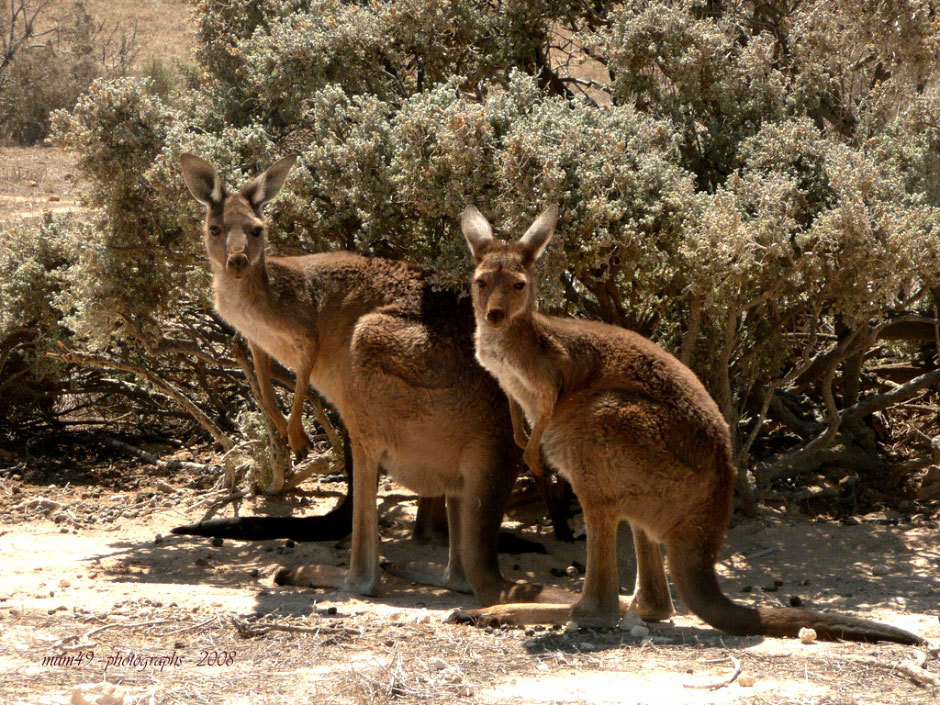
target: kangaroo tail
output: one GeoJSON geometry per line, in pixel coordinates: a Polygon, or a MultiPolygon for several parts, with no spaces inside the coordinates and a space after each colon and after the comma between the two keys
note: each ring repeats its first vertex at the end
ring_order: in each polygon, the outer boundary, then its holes
{"type": "Polygon", "coordinates": [[[782,637],[797,637],[800,629],[806,627],[814,629],[820,639],[861,641],[866,642],[888,641],[906,644],[922,644],[924,640],[911,632],[868,620],[798,608],[755,608],[736,604],[725,596],[719,585],[713,562],[709,561],[702,547],[689,543],[667,543],[669,570],[681,598],[692,611],[711,626],[734,635],[762,635],[782,637]]]}

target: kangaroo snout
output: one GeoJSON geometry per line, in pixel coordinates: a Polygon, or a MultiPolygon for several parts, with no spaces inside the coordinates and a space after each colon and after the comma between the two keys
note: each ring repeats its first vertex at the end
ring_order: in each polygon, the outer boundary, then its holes
{"type": "Polygon", "coordinates": [[[230,255],[227,260],[227,268],[236,275],[244,273],[249,264],[249,257],[243,252],[230,255]]]}
{"type": "Polygon", "coordinates": [[[487,311],[486,316],[487,321],[492,325],[497,327],[504,322],[506,315],[504,310],[498,308],[494,308],[487,311]]]}

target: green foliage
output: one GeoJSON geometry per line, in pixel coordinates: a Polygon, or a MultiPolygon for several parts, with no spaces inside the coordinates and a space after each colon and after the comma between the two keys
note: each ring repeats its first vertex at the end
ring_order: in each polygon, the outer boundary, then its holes
{"type": "Polygon", "coordinates": [[[456,221],[464,205],[475,201],[504,236],[516,236],[549,201],[562,204],[558,236],[540,269],[545,304],[552,309],[637,328],[682,356],[706,382],[743,442],[764,421],[759,410],[769,390],[786,389],[815,409],[798,433],[838,421],[827,401],[836,369],[850,388],[853,373],[843,361],[865,352],[841,342],[857,339],[872,345],[885,322],[911,313],[927,314],[940,272],[940,86],[940,13],[934,0],[823,3],[678,1],[650,0],[635,3],[279,0],[204,0],[198,4],[198,65],[189,89],[174,95],[146,80],[96,83],[71,113],[55,116],[56,141],[79,154],[79,166],[94,184],[90,202],[102,213],[97,228],[83,236],[79,264],[69,275],[68,326],[88,344],[113,350],[117,340],[156,334],[182,310],[208,316],[207,276],[197,232],[199,209],[186,194],[177,166],[180,151],[195,151],[215,163],[234,186],[287,152],[299,152],[299,163],[278,200],[269,207],[272,247],[282,252],[338,248],[411,259],[433,268],[438,286],[464,288],[470,264],[456,221]]]}
{"type": "Polygon", "coordinates": [[[47,357],[47,353],[57,350],[57,344],[69,339],[69,331],[62,325],[62,312],[58,304],[75,260],[70,234],[59,219],[49,219],[37,227],[16,226],[4,231],[4,245],[0,250],[0,416],[6,419],[4,432],[9,432],[17,424],[48,414],[60,394],[68,385],[64,366],[47,357]]]}

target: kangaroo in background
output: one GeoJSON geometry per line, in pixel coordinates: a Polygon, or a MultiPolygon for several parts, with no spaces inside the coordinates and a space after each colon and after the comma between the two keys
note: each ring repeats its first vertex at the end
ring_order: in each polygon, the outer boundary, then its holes
{"type": "MultiPolygon", "coordinates": [[[[669,570],[680,597],[694,613],[715,628],[737,635],[797,636],[801,627],[812,627],[821,638],[922,643],[920,637],[900,629],[857,618],[793,608],[751,608],[734,603],[722,593],[714,568],[730,517],[735,476],[728,427],[712,398],[692,371],[654,343],[632,331],[600,323],[544,315],[536,311],[534,265],[553,235],[558,217],[557,205],[545,210],[517,242],[496,241],[489,223],[472,205],[462,214],[462,229],[476,264],[472,285],[476,323],[475,344],[478,361],[494,375],[513,404],[511,418],[516,438],[524,438],[523,415],[531,426],[524,458],[535,473],[541,469],[540,452],[571,484],[583,508],[587,533],[587,570],[581,597],[570,609],[570,618],[583,626],[611,626],[619,619],[616,535],[619,521],[628,520],[637,534],[666,545],[669,570]]],[[[569,606],[501,605],[465,613],[457,619],[512,621],[557,621],[569,606]]],[[[662,555],[657,548],[646,555],[658,567],[645,569],[662,571],[662,555]]]]}
{"type": "Polygon", "coordinates": [[[497,535],[506,503],[521,466],[521,453],[513,441],[508,405],[496,382],[475,361],[472,344],[473,318],[469,302],[460,305],[452,294],[432,290],[423,271],[406,263],[337,252],[291,257],[266,257],[263,208],[283,186],[296,157],[284,157],[237,192],[229,192],[211,165],[193,154],[180,156],[184,179],[193,196],[206,207],[205,243],[212,269],[215,306],[221,315],[249,340],[265,407],[295,452],[303,452],[309,444],[301,422],[302,402],[309,382],[338,410],[348,432],[353,472],[352,542],[349,569],[310,565],[277,575],[277,582],[335,588],[361,594],[374,594],[379,584],[379,544],[376,503],[377,475],[380,466],[404,486],[425,497],[446,496],[450,557],[442,581],[427,581],[475,594],[480,603],[566,598],[539,586],[512,583],[501,576],[497,556],[497,535]],[[297,373],[296,391],[289,420],[283,417],[270,385],[270,355],[297,373]]]}

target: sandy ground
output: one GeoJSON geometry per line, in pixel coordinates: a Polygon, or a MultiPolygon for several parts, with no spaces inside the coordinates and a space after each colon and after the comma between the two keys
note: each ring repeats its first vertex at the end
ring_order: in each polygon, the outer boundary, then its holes
{"type": "MultiPolygon", "coordinates": [[[[170,527],[202,517],[205,478],[189,471],[161,475],[153,469],[113,460],[49,475],[8,459],[0,496],[0,703],[68,703],[72,686],[107,681],[124,689],[126,703],[532,703],[936,703],[940,690],[917,686],[894,665],[918,656],[912,647],[840,643],[801,644],[798,640],[730,637],[710,628],[677,604],[679,615],[669,623],[652,623],[645,639],[616,630],[484,629],[444,623],[451,608],[474,605],[472,597],[386,577],[381,596],[362,599],[334,591],[275,587],[271,579],[278,568],[313,561],[341,565],[348,555],[348,542],[315,542],[290,547],[285,540],[252,543],[167,536],[170,527]],[[721,682],[733,672],[732,657],[740,663],[743,678],[715,690],[687,688],[721,682]]],[[[796,594],[809,606],[875,618],[914,631],[940,644],[940,533],[934,520],[917,518],[894,526],[882,515],[869,515],[853,526],[770,513],[732,528],[720,563],[725,589],[739,601],[780,606],[796,594]]],[[[557,543],[531,503],[513,514],[506,524],[516,532],[544,543],[549,555],[502,555],[503,570],[515,579],[551,582],[576,591],[581,577],[553,577],[584,556],[584,542],[557,543]]],[[[408,536],[416,499],[388,481],[381,486],[382,555],[391,562],[445,563],[444,546],[417,546],[408,536]]],[[[344,485],[312,482],[299,500],[253,500],[242,504],[241,513],[322,513],[334,502],[344,485]]],[[[923,649],[928,674],[940,675],[937,653],[923,649]]],[[[632,555],[622,556],[623,585],[632,586],[632,555]]]]}

